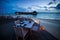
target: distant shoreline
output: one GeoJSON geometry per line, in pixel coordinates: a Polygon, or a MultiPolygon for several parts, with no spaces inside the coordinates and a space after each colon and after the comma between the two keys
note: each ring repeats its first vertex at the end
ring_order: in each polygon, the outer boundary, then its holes
{"type": "Polygon", "coordinates": [[[47,19],[37,18],[40,20],[54,20],[52,21],[56,20],[56,21],[60,20],[60,19],[47,19]]]}
{"type": "MultiPolygon", "coordinates": [[[[45,18],[34,18],[40,20],[40,19],[43,20],[58,20],[56,21],[60,20],[60,19],[53,19],[49,18],[51,19],[45,18]]],[[[6,16],[7,18],[10,17],[14,19],[12,16],[7,16],[9,15],[6,16]]],[[[2,17],[5,19],[5,16],[0,16],[0,20],[2,17]]],[[[14,14],[14,16],[15,16],[15,15],[14,14]]]]}

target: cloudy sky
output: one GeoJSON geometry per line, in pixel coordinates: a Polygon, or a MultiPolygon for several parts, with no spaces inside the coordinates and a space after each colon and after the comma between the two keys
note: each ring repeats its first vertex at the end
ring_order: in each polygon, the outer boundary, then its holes
{"type": "Polygon", "coordinates": [[[12,13],[16,11],[24,11],[22,12],[27,11],[35,11],[35,10],[39,12],[41,11],[42,13],[42,9],[44,11],[49,11],[47,10],[53,11],[57,11],[53,8],[48,8],[52,6],[55,7],[56,7],[56,6],[60,1],[60,0],[56,0],[56,4],[51,0],[1,0],[0,3],[0,13],[12,13]],[[49,5],[48,4],[49,2],[53,2],[53,4],[49,5]]]}

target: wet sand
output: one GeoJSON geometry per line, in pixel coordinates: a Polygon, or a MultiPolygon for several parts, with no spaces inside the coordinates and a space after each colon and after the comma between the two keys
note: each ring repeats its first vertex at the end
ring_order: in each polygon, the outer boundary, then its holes
{"type": "Polygon", "coordinates": [[[45,29],[46,30],[54,36],[60,40],[60,35],[59,37],[60,33],[60,20],[56,20],[46,19],[40,19],[40,25],[44,27],[45,29]]]}

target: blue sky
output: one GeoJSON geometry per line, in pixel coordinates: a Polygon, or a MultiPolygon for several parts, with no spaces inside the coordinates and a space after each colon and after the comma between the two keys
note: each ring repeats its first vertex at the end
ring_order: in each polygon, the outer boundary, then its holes
{"type": "Polygon", "coordinates": [[[50,5],[51,6],[55,7],[60,1],[60,0],[56,0],[56,4],[48,5],[46,5],[50,2],[54,2],[51,0],[1,0],[0,3],[1,3],[0,8],[0,13],[14,13],[16,11],[24,11],[22,12],[27,11],[35,11],[35,10],[39,12],[42,11],[46,11],[46,9],[48,10],[55,11],[57,11],[53,8],[54,9],[49,9],[50,5]],[[46,8],[44,7],[48,7],[46,8]]]}

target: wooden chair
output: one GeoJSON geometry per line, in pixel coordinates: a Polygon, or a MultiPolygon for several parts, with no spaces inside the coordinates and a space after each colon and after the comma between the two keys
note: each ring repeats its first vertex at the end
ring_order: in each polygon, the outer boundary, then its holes
{"type": "Polygon", "coordinates": [[[38,20],[36,20],[31,30],[34,31],[38,32],[40,27],[40,21],[38,20]]]}
{"type": "Polygon", "coordinates": [[[16,40],[18,40],[20,36],[21,39],[22,37],[22,40],[25,40],[28,36],[28,30],[23,28],[19,28],[13,27],[16,35],[16,40]]]}

